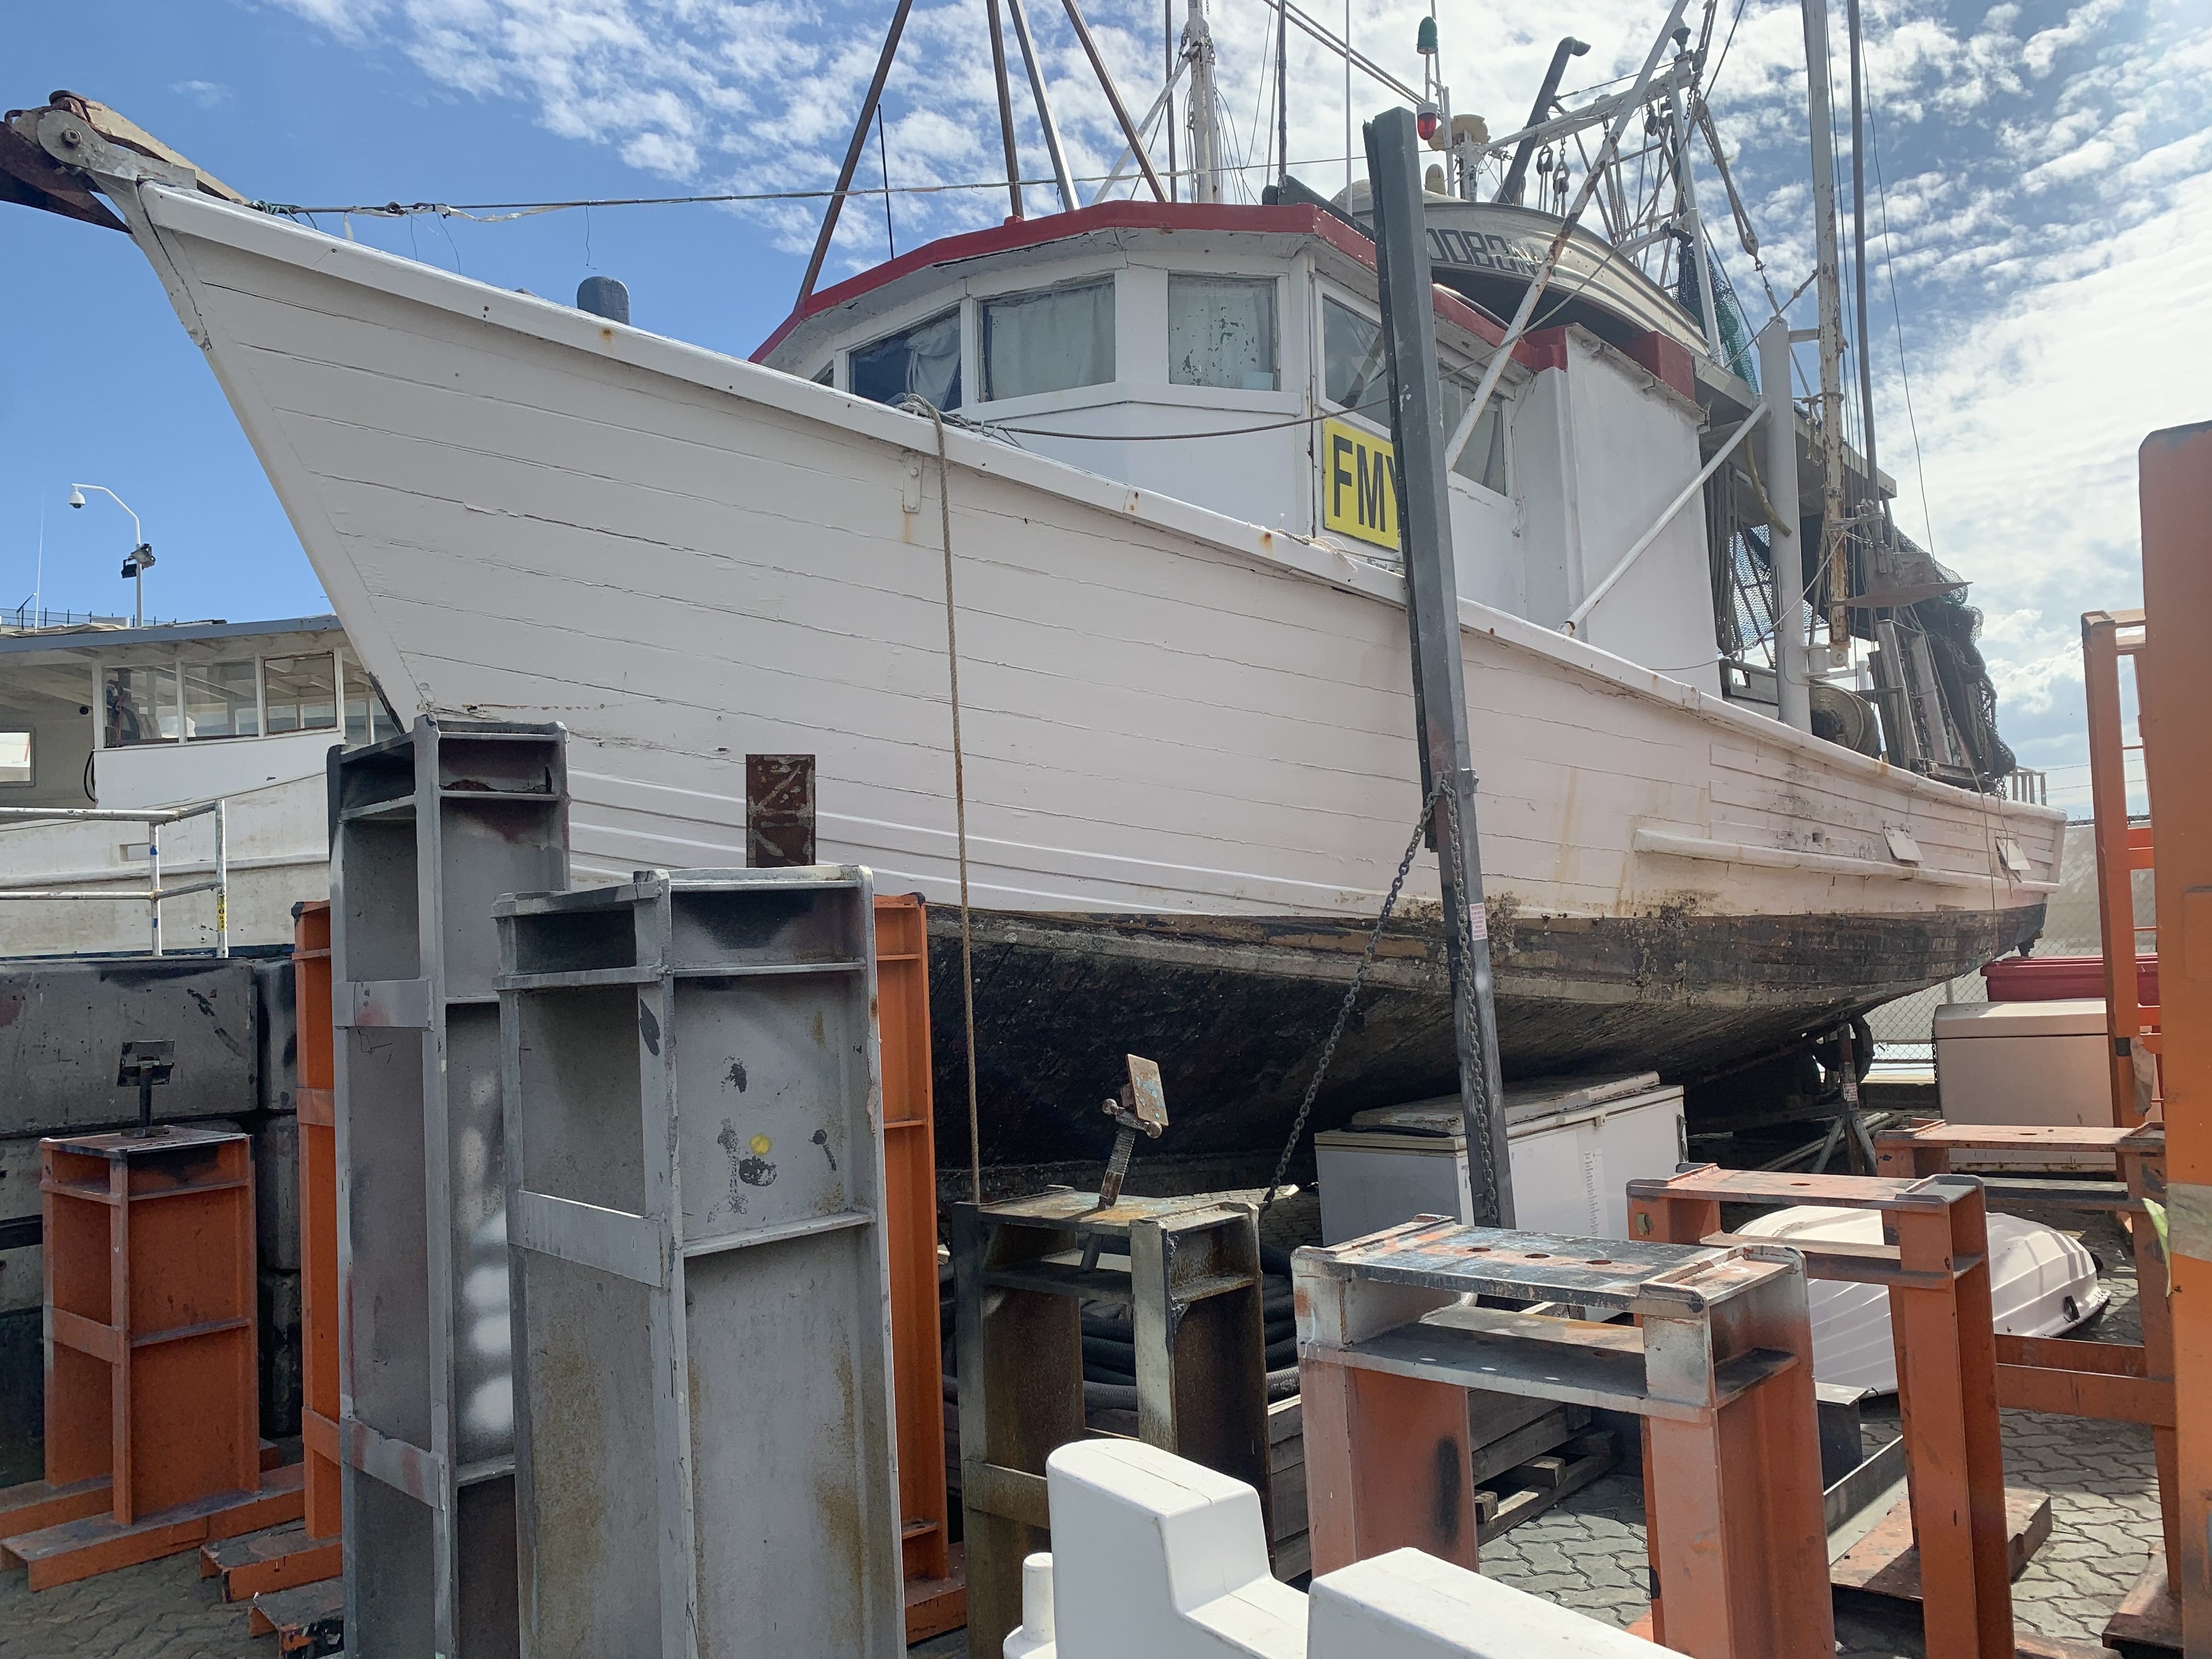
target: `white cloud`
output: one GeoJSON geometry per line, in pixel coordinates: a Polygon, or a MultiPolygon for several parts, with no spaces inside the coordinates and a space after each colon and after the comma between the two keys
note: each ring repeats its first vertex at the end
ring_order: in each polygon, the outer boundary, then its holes
{"type": "Polygon", "coordinates": [[[234,100],[233,89],[226,84],[203,80],[189,80],[170,84],[169,91],[190,100],[204,109],[213,109],[228,105],[234,100]]]}

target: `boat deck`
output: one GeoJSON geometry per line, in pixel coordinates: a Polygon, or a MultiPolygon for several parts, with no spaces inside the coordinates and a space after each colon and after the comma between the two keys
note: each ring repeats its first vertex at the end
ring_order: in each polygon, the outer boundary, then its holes
{"type": "MultiPolygon", "coordinates": [[[[2006,1468],[2011,1480],[2049,1492],[2054,1529],[2013,1588],[2019,1629],[2097,1652],[2105,1624],[2149,1560],[2158,1533],[2158,1509],[2148,1431],[2141,1428],[2008,1410],[2002,1413],[2006,1468]]],[[[196,1552],[114,1572],[33,1595],[21,1568],[0,1574],[0,1657],[25,1659],[277,1659],[276,1639],[248,1638],[244,1607],[222,1603],[216,1580],[200,1578],[196,1552]]],[[[1484,1548],[1485,1570],[1500,1579],[1624,1626],[1643,1613],[1647,1597],[1640,1482],[1633,1474],[1612,1474],[1484,1548]]],[[[1923,1659],[1916,1620],[1848,1597],[1838,1603],[1838,1650],[1847,1659],[1923,1659]]],[[[2103,1341],[2139,1341],[2134,1273],[2118,1230],[2106,1222],[2084,1238],[2099,1257],[2114,1301],[2090,1335],[2103,1341]]],[[[953,1632],[910,1650],[930,1659],[959,1659],[968,1652],[963,1632],[953,1632]]],[[[1887,1413],[1869,1413],[1869,1448],[1897,1434],[1893,1399],[1887,1413]]]]}

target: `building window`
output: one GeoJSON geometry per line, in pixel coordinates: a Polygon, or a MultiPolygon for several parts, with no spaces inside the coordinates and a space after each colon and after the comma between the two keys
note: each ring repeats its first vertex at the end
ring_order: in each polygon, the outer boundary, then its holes
{"type": "Polygon", "coordinates": [[[183,665],[185,732],[191,739],[257,736],[260,730],[255,660],[250,659],[183,665]]]}
{"type": "Polygon", "coordinates": [[[177,674],[172,666],[111,667],[104,672],[104,747],[113,748],[175,740],[178,735],[177,674]]]}
{"type": "Polygon", "coordinates": [[[941,410],[961,406],[961,336],[959,311],[957,307],[906,330],[851,352],[848,380],[853,394],[891,405],[910,393],[917,394],[941,410]]]}
{"type": "Polygon", "coordinates": [[[1174,384],[1258,391],[1276,390],[1279,385],[1276,318],[1275,280],[1170,276],[1169,283],[1170,380],[1174,384]]]}
{"type": "Polygon", "coordinates": [[[1382,406],[1388,395],[1387,368],[1380,325],[1334,300],[1323,300],[1323,396],[1346,410],[1359,410],[1388,425],[1388,410],[1382,406]]]}
{"type": "Polygon", "coordinates": [[[27,785],[33,781],[33,733],[27,730],[0,730],[0,785],[27,785]]]}
{"type": "Polygon", "coordinates": [[[337,719],[335,659],[331,653],[325,652],[288,657],[271,657],[262,659],[262,672],[268,731],[270,734],[337,727],[337,719]]]}
{"type": "MultiPolygon", "coordinates": [[[[1508,490],[1506,446],[1507,403],[1500,390],[1494,390],[1453,471],[1459,476],[1480,487],[1502,495],[1508,490]]],[[[1447,443],[1480,387],[1480,377],[1471,374],[1445,374],[1441,383],[1443,427],[1447,443]]]]}
{"type": "Polygon", "coordinates": [[[400,728],[374,681],[349,647],[341,651],[344,684],[344,743],[350,747],[377,742],[398,734],[400,728]]]}
{"type": "Polygon", "coordinates": [[[981,301],[980,314],[983,396],[987,402],[1110,382],[1115,377],[1114,286],[1110,279],[981,301]]]}
{"type": "Polygon", "coordinates": [[[811,377],[812,383],[824,386],[834,386],[835,362],[833,357],[831,361],[825,362],[817,373],[811,377]]]}

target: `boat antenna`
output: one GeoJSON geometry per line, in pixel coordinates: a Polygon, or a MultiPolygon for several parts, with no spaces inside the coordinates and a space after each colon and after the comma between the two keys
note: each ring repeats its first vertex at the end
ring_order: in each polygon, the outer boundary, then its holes
{"type": "Polygon", "coordinates": [[[811,295],[818,277],[872,123],[912,7],[913,0],[898,0],[832,196],[825,207],[824,216],[799,288],[798,299],[802,303],[811,295]]]}
{"type": "Polygon", "coordinates": [[[1889,503],[1881,494],[1871,377],[1868,290],[1865,175],[1865,96],[1860,0],[1847,0],[1846,10],[1850,82],[1856,347],[1863,424],[1863,444],[1869,492],[1880,502],[1885,533],[1889,528],[1889,503]]]}
{"type": "Polygon", "coordinates": [[[892,192],[888,176],[887,149],[883,113],[879,106],[876,112],[875,124],[879,151],[879,161],[884,188],[884,208],[886,232],[887,258],[896,258],[891,204],[892,192]]]}
{"type": "MultiPolygon", "coordinates": [[[[1525,125],[1533,130],[1547,121],[1558,100],[1559,89],[1570,58],[1588,54],[1589,45],[1571,35],[1559,40],[1525,125]]],[[[1529,162],[1536,147],[1536,135],[1531,131],[1522,138],[1495,201],[1501,204],[1522,205],[1529,162]]]]}

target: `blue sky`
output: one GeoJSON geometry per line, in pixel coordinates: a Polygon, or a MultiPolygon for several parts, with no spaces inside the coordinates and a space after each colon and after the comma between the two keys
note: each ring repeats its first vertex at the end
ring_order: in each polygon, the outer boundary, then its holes
{"type": "MultiPolygon", "coordinates": [[[[2121,0],[1986,4],[1864,0],[1888,241],[1876,240],[1873,348],[1884,467],[1900,481],[1899,521],[1974,582],[2007,734],[2027,763],[2062,769],[2080,762],[2079,612],[2136,599],[2133,448],[2145,431],[2212,413],[2212,3],[2121,0]]],[[[117,0],[88,7],[19,9],[9,28],[7,104],[27,105],[64,86],[112,103],[251,197],[297,204],[500,200],[817,187],[831,180],[890,11],[886,0],[117,0]]],[[[125,611],[128,521],[101,499],[74,514],[63,504],[71,481],[107,483],[137,507],[161,559],[147,586],[155,615],[246,618],[323,609],[322,595],[236,423],[144,263],[119,235],[17,210],[0,210],[0,604],[30,597],[44,512],[44,599],[52,607],[125,611]]],[[[743,355],[789,309],[817,208],[598,209],[487,225],[444,218],[353,222],[362,239],[494,282],[564,299],[594,270],[628,280],[640,325],[743,355]]],[[[1711,98],[1760,240],[1765,281],[1786,297],[1809,268],[1801,28],[1796,0],[1721,0],[1719,32],[1735,31],[1711,98]]],[[[1513,127],[1561,33],[1590,41],[1569,88],[1632,69],[1664,9],[1602,0],[1441,1],[1444,69],[1457,107],[1513,127]]],[[[920,0],[886,106],[893,184],[985,181],[999,168],[980,0],[920,0]]],[[[1078,174],[1102,173],[1115,154],[1110,122],[1057,6],[1030,0],[1078,174]]],[[[1342,72],[1293,35],[1291,149],[1304,175],[1328,190],[1343,183],[1342,72]]],[[[1091,0],[1087,9],[1127,95],[1141,108],[1157,88],[1163,23],[1158,0],[1091,0]]],[[[1260,0],[1214,0],[1225,100],[1249,141],[1271,9],[1260,0]]],[[[1354,40],[1401,78],[1418,82],[1412,0],[1352,0],[1354,40]]],[[[997,218],[1004,194],[981,191],[896,200],[898,245],[997,218]]],[[[830,278],[883,257],[883,213],[873,202],[848,213],[830,278]]],[[[1726,257],[1758,322],[1763,276],[1732,246],[1726,257]]],[[[2055,798],[2076,801],[2082,772],[2056,772],[2055,798]]],[[[1388,100],[1355,85],[1360,114],[1388,100]]],[[[1307,5],[1340,24],[1342,0],[1307,5]]]]}

